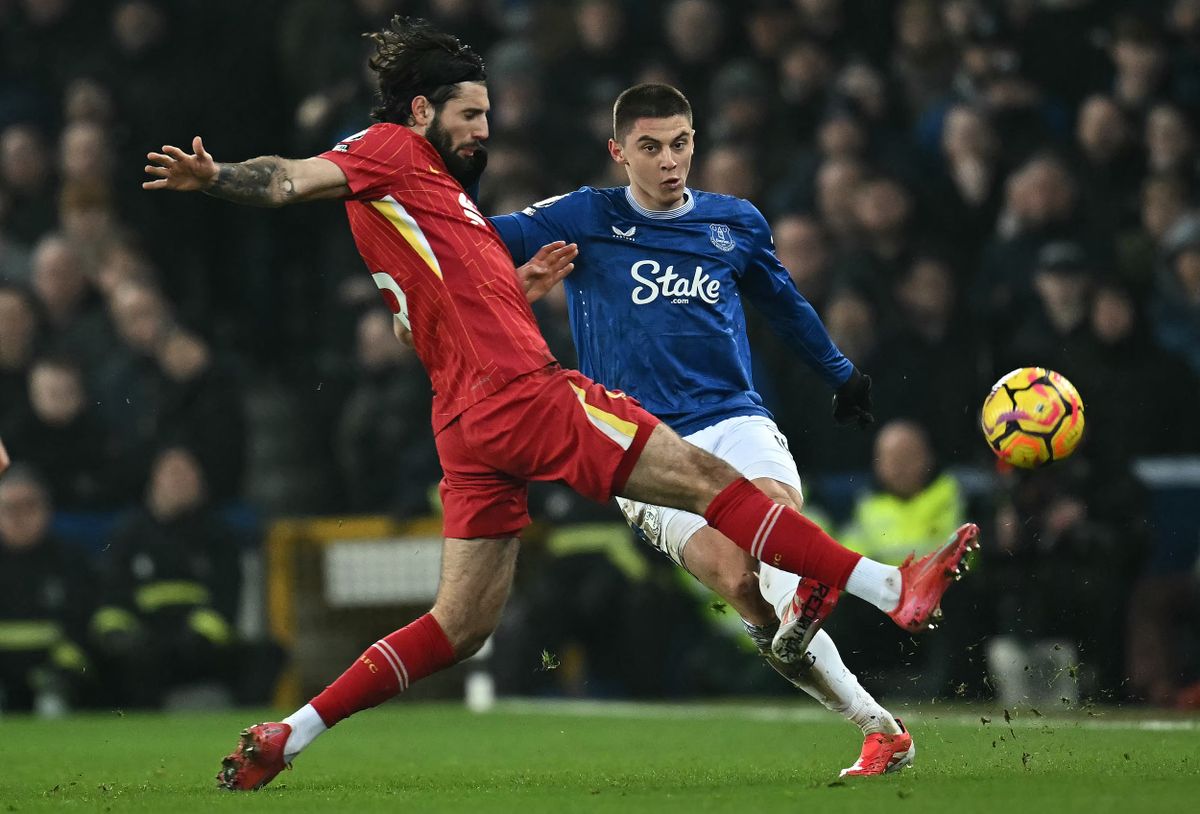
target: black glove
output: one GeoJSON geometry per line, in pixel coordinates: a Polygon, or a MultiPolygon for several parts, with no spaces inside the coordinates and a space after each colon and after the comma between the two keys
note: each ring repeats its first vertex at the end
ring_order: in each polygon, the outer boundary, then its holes
{"type": "Polygon", "coordinates": [[[833,398],[833,416],[836,423],[844,427],[855,423],[862,429],[875,422],[871,411],[871,379],[869,375],[863,374],[855,367],[851,375],[836,392],[833,398]]]}

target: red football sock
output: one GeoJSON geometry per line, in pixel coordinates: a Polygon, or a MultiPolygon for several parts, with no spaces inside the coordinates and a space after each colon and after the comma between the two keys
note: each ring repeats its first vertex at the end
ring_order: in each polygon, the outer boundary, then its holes
{"type": "Polygon", "coordinates": [[[392,633],[372,645],[336,680],[310,702],[324,723],[330,727],[356,712],[375,706],[405,690],[414,682],[454,664],[457,660],[450,642],[436,619],[428,613],[406,626],[392,633]]]}
{"type": "Polygon", "coordinates": [[[780,569],[805,576],[843,590],[849,577],[862,555],[840,545],[811,521],[789,507],[775,502],[748,480],[739,478],[724,489],[713,499],[705,513],[707,522],[757,559],[780,569]]]}

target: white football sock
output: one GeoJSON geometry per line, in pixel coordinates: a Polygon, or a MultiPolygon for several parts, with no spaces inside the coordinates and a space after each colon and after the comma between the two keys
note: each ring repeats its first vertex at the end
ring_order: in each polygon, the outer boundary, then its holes
{"type": "MultiPolygon", "coordinates": [[[[807,655],[813,664],[809,669],[788,680],[830,710],[844,716],[860,727],[866,735],[877,731],[896,735],[900,730],[893,716],[875,701],[844,664],[832,639],[824,630],[818,630],[810,644],[807,655]]],[[[761,563],[759,572],[761,592],[780,614],[790,603],[797,586],[798,576],[761,563]]],[[[897,569],[889,569],[896,572],[897,585],[899,578],[897,569]]],[[[863,562],[880,565],[864,558],[863,562]]],[[[898,602],[898,591],[892,607],[898,602]]]]}
{"type": "Polygon", "coordinates": [[[898,568],[880,563],[863,556],[854,568],[844,589],[849,593],[872,604],[885,613],[895,610],[899,603],[901,590],[901,576],[898,568]]]}
{"type": "Polygon", "coordinates": [[[856,724],[866,736],[875,733],[898,734],[900,729],[893,716],[868,693],[844,664],[832,639],[824,630],[819,630],[815,635],[808,650],[813,662],[811,667],[797,678],[793,683],[828,709],[839,714],[856,724]]]}
{"type": "Polygon", "coordinates": [[[282,721],[291,726],[292,730],[285,745],[284,754],[285,762],[291,762],[299,753],[328,728],[315,709],[311,704],[307,704],[282,721]]]}

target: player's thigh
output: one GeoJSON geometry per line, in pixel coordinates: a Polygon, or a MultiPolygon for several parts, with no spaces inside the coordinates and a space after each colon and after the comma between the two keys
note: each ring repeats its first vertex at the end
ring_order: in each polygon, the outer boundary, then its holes
{"type": "Polygon", "coordinates": [[[717,494],[740,476],[737,470],[725,461],[685,441],[665,425],[659,424],[651,433],[621,492],[622,496],[638,501],[682,509],[701,514],[717,494]]]}
{"type": "Polygon", "coordinates": [[[524,481],[496,468],[481,458],[478,452],[467,440],[462,421],[455,420],[434,437],[444,475],[438,487],[443,509],[443,533],[446,538],[464,539],[513,537],[530,522],[527,507],[527,487],[524,481]]]}
{"type": "Polygon", "coordinates": [[[606,388],[575,371],[552,366],[516,379],[497,393],[468,409],[461,418],[464,440],[482,462],[523,481],[562,481],[584,496],[604,503],[623,488],[648,439],[661,422],[624,394],[606,388]]]}
{"type": "MultiPolygon", "coordinates": [[[[734,416],[690,434],[682,440],[722,459],[751,480],[772,499],[799,510],[803,503],[799,475],[784,438],[774,423],[767,416],[734,416]]],[[[742,565],[755,562],[731,541],[713,530],[701,531],[706,525],[703,517],[693,513],[618,497],[618,505],[639,537],[699,578],[709,587],[719,590],[717,575],[742,574],[742,565]],[[692,548],[704,549],[693,553],[692,548]]]]}
{"type": "Polygon", "coordinates": [[[443,545],[440,583],[432,612],[454,647],[457,654],[461,659],[477,650],[496,627],[511,589],[520,542],[516,537],[466,539],[446,538],[443,545]]]}

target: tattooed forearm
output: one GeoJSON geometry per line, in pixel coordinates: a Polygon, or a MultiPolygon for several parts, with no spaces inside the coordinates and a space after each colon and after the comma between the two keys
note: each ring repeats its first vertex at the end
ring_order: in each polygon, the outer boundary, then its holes
{"type": "Polygon", "coordinates": [[[239,203],[258,206],[281,206],[289,202],[295,192],[294,184],[288,172],[285,160],[275,156],[265,156],[243,162],[231,164],[226,163],[218,164],[218,175],[210,187],[205,190],[206,194],[239,203]]]}

